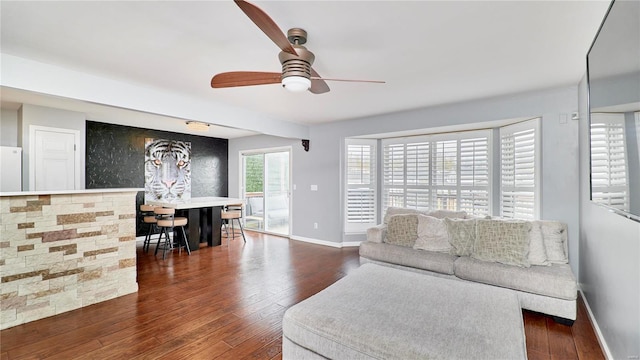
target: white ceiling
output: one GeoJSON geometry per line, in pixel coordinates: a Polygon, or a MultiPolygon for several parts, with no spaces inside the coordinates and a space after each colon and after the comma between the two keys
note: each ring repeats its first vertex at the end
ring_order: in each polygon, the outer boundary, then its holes
{"type": "MultiPolygon", "coordinates": [[[[316,54],[315,68],[323,77],[384,80],[386,84],[328,82],[332,91],[326,94],[290,93],[275,84],[227,89],[211,89],[210,80],[215,73],[240,70],[281,71],[277,56],[279,50],[245,15],[232,1],[43,1],[9,1],[1,0],[1,53],[140,85],[168,90],[201,100],[225,104],[265,115],[271,118],[308,125],[553,87],[577,84],[585,72],[585,56],[610,3],[604,1],[254,1],[285,31],[292,27],[303,27],[310,34],[306,47],[316,54]]],[[[13,96],[10,101],[21,102],[13,96]]]]}

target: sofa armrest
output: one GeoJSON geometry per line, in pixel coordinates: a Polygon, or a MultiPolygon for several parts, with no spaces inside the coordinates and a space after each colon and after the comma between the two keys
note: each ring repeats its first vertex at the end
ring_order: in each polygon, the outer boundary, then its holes
{"type": "Polygon", "coordinates": [[[381,224],[374,227],[368,228],[367,231],[367,241],[379,243],[383,243],[386,236],[386,231],[387,227],[385,224],[381,224]]]}

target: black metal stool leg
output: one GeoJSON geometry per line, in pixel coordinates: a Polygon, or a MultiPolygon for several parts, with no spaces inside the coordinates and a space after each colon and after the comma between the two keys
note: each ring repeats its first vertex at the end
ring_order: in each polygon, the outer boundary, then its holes
{"type": "Polygon", "coordinates": [[[160,229],[160,233],[158,239],[158,241],[156,245],[156,250],[155,248],[154,256],[156,256],[158,251],[164,230],[165,229],[160,229]]]}
{"type": "Polygon", "coordinates": [[[227,238],[229,238],[228,224],[228,220],[224,219],[226,220],[223,220],[223,224],[227,238]]]}
{"type": "Polygon", "coordinates": [[[154,224],[148,224],[148,232],[143,243],[143,250],[146,254],[148,252],[151,240],[151,236],[153,232],[153,228],[154,224]]]}
{"type": "Polygon", "coordinates": [[[183,239],[184,245],[187,251],[188,255],[191,255],[191,251],[189,245],[184,227],[185,226],[181,227],[182,233],[183,235],[183,239]]]}
{"type": "Polygon", "coordinates": [[[246,243],[246,240],[243,227],[239,218],[238,220],[237,218],[238,222],[241,232],[241,234],[245,243],[246,243]]]}
{"type": "Polygon", "coordinates": [[[173,246],[172,241],[169,236],[169,228],[165,228],[167,227],[164,228],[166,237],[165,238],[165,242],[163,250],[163,261],[166,257],[167,252],[171,249],[173,249],[173,246]]]}

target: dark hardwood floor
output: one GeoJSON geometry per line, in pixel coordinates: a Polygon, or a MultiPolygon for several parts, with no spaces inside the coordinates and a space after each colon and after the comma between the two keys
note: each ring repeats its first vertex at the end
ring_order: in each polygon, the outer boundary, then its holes
{"type": "MultiPolygon", "coordinates": [[[[215,248],[204,247],[190,255],[174,253],[164,261],[138,249],[138,272],[139,292],[63,314],[0,331],[0,359],[246,359],[281,359],[281,320],[286,309],[325,288],[359,266],[358,248],[339,249],[293,241],[284,238],[248,232],[246,245],[240,237],[215,248]]],[[[573,327],[556,324],[547,316],[525,311],[524,316],[529,359],[605,359],[581,301],[577,318],[573,327]]]]}

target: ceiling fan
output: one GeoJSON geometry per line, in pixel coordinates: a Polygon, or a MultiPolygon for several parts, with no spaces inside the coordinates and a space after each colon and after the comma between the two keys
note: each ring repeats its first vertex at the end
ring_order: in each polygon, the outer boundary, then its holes
{"type": "Polygon", "coordinates": [[[279,59],[282,65],[282,72],[263,72],[241,71],[227,72],[216,74],[211,80],[211,88],[222,88],[281,83],[283,87],[293,92],[301,92],[307,90],[315,94],[321,94],[331,91],[325,81],[365,82],[372,83],[384,83],[384,81],[336,79],[323,78],[311,67],[315,58],[314,54],[303,46],[307,40],[307,32],[299,27],[288,30],[286,37],[276,23],[262,10],[256,6],[244,0],[233,0],[239,7],[282,51],[279,54],[279,59]]]}

